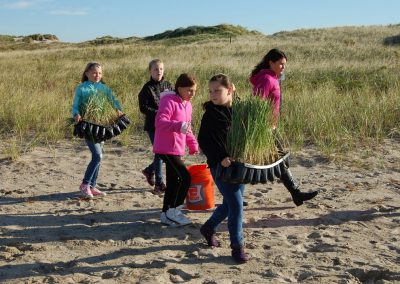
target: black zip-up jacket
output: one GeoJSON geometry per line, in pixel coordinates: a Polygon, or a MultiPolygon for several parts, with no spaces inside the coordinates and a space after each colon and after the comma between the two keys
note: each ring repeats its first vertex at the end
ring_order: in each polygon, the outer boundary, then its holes
{"type": "Polygon", "coordinates": [[[138,96],[139,100],[139,106],[140,110],[145,116],[144,131],[155,131],[155,118],[159,105],[160,97],[160,93],[166,90],[174,90],[170,82],[164,80],[164,78],[160,81],[156,81],[152,78],[143,86],[143,87],[138,96]]]}
{"type": "Polygon", "coordinates": [[[216,105],[209,101],[204,104],[205,112],[202,117],[201,124],[198,136],[198,142],[202,151],[207,158],[207,164],[211,167],[215,167],[226,157],[230,156],[227,151],[227,134],[232,122],[232,108],[224,106],[216,105]]]}

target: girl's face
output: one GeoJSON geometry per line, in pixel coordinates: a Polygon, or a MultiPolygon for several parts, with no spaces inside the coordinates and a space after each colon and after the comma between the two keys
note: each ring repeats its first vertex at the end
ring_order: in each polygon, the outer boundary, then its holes
{"type": "Polygon", "coordinates": [[[279,77],[284,73],[286,63],[286,59],[284,58],[282,58],[274,62],[272,61],[268,62],[270,63],[270,67],[273,72],[279,77]]]}
{"type": "Polygon", "coordinates": [[[187,87],[178,87],[178,93],[181,98],[185,101],[189,101],[194,97],[197,87],[197,85],[193,85],[195,86],[187,87]]]}
{"type": "Polygon", "coordinates": [[[215,81],[213,81],[209,83],[209,92],[210,100],[216,105],[230,106],[232,102],[232,95],[233,91],[232,88],[227,88],[221,84],[222,83],[215,81]]]}
{"type": "Polygon", "coordinates": [[[153,79],[154,80],[158,82],[161,81],[162,78],[164,73],[164,64],[162,63],[154,63],[156,64],[152,64],[150,71],[151,76],[153,79]]]}
{"type": "Polygon", "coordinates": [[[102,68],[100,67],[93,67],[85,73],[88,78],[89,81],[94,82],[100,82],[100,81],[102,78],[102,68]]]}

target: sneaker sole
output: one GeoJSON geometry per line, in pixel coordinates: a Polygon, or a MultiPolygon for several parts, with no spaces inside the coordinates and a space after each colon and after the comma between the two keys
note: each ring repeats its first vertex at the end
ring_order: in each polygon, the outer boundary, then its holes
{"type": "Polygon", "coordinates": [[[93,197],[103,197],[107,196],[107,193],[104,192],[99,194],[92,193],[93,197]]]}
{"type": "Polygon", "coordinates": [[[165,221],[161,220],[161,223],[172,227],[180,227],[192,224],[192,221],[191,223],[183,224],[180,223],[171,219],[166,216],[165,216],[167,220],[165,221]]]}
{"type": "Polygon", "coordinates": [[[190,223],[184,222],[186,223],[181,223],[172,219],[170,219],[167,215],[166,218],[172,222],[173,222],[177,224],[179,225],[177,226],[184,226],[192,224],[192,221],[188,222],[190,223]]]}
{"type": "Polygon", "coordinates": [[[81,193],[81,196],[84,198],[93,199],[93,196],[88,195],[81,193]]]}

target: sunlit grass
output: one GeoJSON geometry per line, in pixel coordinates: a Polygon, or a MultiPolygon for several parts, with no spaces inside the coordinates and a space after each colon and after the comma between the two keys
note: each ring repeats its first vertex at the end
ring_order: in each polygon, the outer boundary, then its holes
{"type": "Polygon", "coordinates": [[[270,102],[253,96],[247,96],[240,100],[235,100],[232,107],[232,123],[228,132],[227,143],[228,152],[238,161],[258,165],[268,165],[278,160],[278,150],[275,144],[274,132],[272,129],[273,116],[272,118],[272,108],[270,102]]]}
{"type": "Polygon", "coordinates": [[[270,48],[278,47],[286,52],[289,57],[285,80],[282,87],[283,103],[280,125],[293,148],[299,148],[306,144],[314,144],[327,154],[345,152],[356,147],[378,142],[383,138],[400,136],[400,57],[399,46],[383,45],[384,39],[400,33],[400,26],[342,28],[314,30],[300,30],[267,37],[257,36],[236,37],[230,44],[229,39],[202,39],[198,41],[181,39],[175,46],[171,40],[100,46],[70,46],[28,51],[22,50],[0,52],[0,135],[3,140],[15,145],[1,150],[9,155],[27,148],[19,144],[36,144],[72,138],[72,128],[65,125],[66,118],[70,117],[74,90],[79,83],[85,65],[92,60],[103,63],[104,78],[132,122],[127,130],[117,138],[127,145],[133,136],[142,135],[143,117],[138,108],[138,93],[149,77],[147,65],[151,59],[160,58],[165,62],[165,76],[173,85],[178,75],[184,72],[192,73],[199,82],[198,91],[193,100],[193,127],[196,134],[203,113],[202,103],[208,100],[208,79],[221,71],[230,76],[241,96],[250,93],[251,87],[248,81],[249,73],[270,48]]]}

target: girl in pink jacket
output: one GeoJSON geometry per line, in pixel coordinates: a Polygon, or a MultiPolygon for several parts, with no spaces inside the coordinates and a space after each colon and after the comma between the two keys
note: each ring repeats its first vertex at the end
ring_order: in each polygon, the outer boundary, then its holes
{"type": "Polygon", "coordinates": [[[181,157],[185,154],[186,145],[189,149],[189,154],[193,155],[198,153],[198,144],[191,130],[192,110],[192,106],[190,101],[195,94],[197,86],[196,80],[191,76],[187,74],[181,74],[178,78],[175,85],[175,92],[169,91],[161,93],[160,103],[155,122],[155,134],[153,152],[159,155],[166,165],[166,189],[161,216],[161,223],[172,226],[179,226],[191,224],[191,220],[186,217],[181,211],[181,209],[188,191],[191,181],[190,175],[181,157]]]}
{"type": "MultiPolygon", "coordinates": [[[[280,110],[281,101],[282,101],[279,81],[284,73],[287,57],[284,52],[278,49],[271,49],[264,57],[258,65],[256,65],[251,74],[250,79],[253,89],[253,95],[261,97],[262,99],[269,100],[273,106],[274,118],[272,128],[276,128],[278,123],[280,110]]],[[[299,185],[295,182],[289,167],[282,174],[280,178],[287,190],[289,191],[296,206],[301,206],[303,202],[314,198],[318,193],[318,191],[306,192],[301,192],[299,185]]],[[[281,143],[277,143],[278,149],[281,143]]]]}

